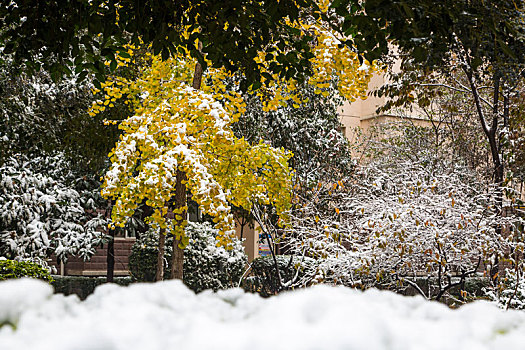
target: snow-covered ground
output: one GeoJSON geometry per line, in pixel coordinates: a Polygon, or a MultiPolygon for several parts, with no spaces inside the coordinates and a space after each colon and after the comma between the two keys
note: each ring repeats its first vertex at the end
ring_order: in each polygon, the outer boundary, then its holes
{"type": "Polygon", "coordinates": [[[505,312],[486,302],[476,302],[452,311],[441,304],[424,301],[421,297],[404,297],[388,292],[373,290],[361,292],[341,287],[320,286],[288,293],[266,299],[238,290],[230,290],[217,293],[206,292],[196,295],[176,280],[154,284],[138,284],[127,287],[103,285],[83,303],[73,296],[53,295],[51,287],[40,281],[25,279],[0,282],[0,324],[8,322],[17,326],[4,325],[0,330],[0,350],[50,349],[57,350],[98,349],[148,350],[165,349],[366,349],[521,349],[525,343],[525,313],[514,311],[505,312]]]}

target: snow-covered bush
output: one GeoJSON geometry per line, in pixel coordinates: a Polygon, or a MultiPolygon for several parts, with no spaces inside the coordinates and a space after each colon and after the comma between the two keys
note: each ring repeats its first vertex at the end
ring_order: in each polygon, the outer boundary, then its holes
{"type": "MultiPolygon", "coordinates": [[[[281,290],[282,286],[278,279],[275,263],[272,256],[270,255],[255,258],[251,264],[251,276],[242,281],[244,289],[252,292],[256,292],[265,297],[276,294],[281,290]]],[[[303,287],[309,285],[310,281],[315,277],[316,267],[316,262],[313,258],[284,255],[277,255],[276,259],[279,271],[279,275],[282,281],[287,282],[292,286],[298,286],[303,287]]]]}
{"type": "Polygon", "coordinates": [[[15,279],[25,277],[35,278],[50,282],[53,281],[49,273],[46,269],[39,265],[35,263],[27,261],[17,261],[5,259],[0,259],[0,281],[10,279],[15,279]]]}
{"type": "Polygon", "coordinates": [[[476,172],[461,164],[461,160],[441,155],[424,139],[425,130],[419,130],[420,134],[413,132],[396,137],[388,143],[378,144],[378,155],[359,167],[354,176],[334,183],[321,183],[292,214],[291,227],[286,234],[290,247],[295,254],[314,257],[319,263],[317,280],[356,286],[369,286],[378,285],[395,289],[409,285],[428,298],[440,299],[452,288],[460,285],[495,255],[502,255],[509,251],[516,228],[521,219],[517,216],[500,216],[493,204],[497,192],[478,178],[476,172]],[[428,279],[428,290],[421,290],[414,281],[421,278],[428,279]],[[497,227],[504,227],[509,236],[500,235],[497,227]]]}
{"type": "MultiPolygon", "coordinates": [[[[197,223],[189,222],[185,230],[190,241],[184,250],[184,269],[183,280],[188,287],[197,292],[207,289],[218,290],[233,287],[237,285],[244,271],[247,259],[244,249],[240,241],[232,242],[232,249],[228,250],[222,246],[218,246],[216,237],[219,232],[208,223],[197,223]]],[[[134,278],[140,281],[153,281],[155,277],[155,269],[158,247],[158,232],[152,229],[138,238],[132,248],[129,263],[130,270],[134,278]]],[[[172,246],[172,236],[167,236],[166,243],[165,259],[171,262],[172,246]]],[[[164,275],[169,277],[169,272],[164,275]]]]}
{"type": "Polygon", "coordinates": [[[58,258],[66,262],[68,255],[76,255],[87,259],[94,254],[96,246],[102,243],[104,235],[95,229],[106,222],[102,217],[87,215],[86,208],[93,210],[94,204],[91,199],[86,200],[75,190],[71,181],[72,177],[68,175],[68,169],[63,157],[59,156],[36,158],[29,160],[22,156],[9,158],[0,168],[0,255],[17,260],[31,260],[45,266],[48,258],[54,253],[58,258]]]}
{"type": "Polygon", "coordinates": [[[523,268],[513,269],[506,268],[504,273],[500,279],[500,283],[498,286],[490,288],[484,288],[484,292],[489,299],[497,303],[500,308],[505,309],[509,309],[509,308],[521,310],[525,310],[525,278],[523,268]]]}

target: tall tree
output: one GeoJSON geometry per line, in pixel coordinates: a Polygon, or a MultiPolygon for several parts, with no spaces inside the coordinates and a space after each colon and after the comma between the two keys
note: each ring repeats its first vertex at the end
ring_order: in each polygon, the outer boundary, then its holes
{"type": "Polygon", "coordinates": [[[132,81],[117,77],[112,82],[104,84],[106,99],[94,105],[93,113],[112,106],[113,99],[127,95],[135,110],[135,116],[119,124],[124,133],[122,138],[111,154],[112,166],[105,177],[103,194],[116,200],[112,215],[114,222],[120,226],[124,225],[142,201],[155,210],[150,217],[150,224],[169,231],[178,242],[177,248],[181,249],[188,243],[184,233],[186,205],[186,187],[191,191],[192,197],[205,212],[215,217],[216,227],[220,230],[219,241],[226,247],[234,234],[233,218],[229,212],[229,202],[248,209],[255,203],[275,204],[281,214],[290,203],[289,194],[290,183],[286,152],[272,148],[262,143],[251,146],[246,140],[235,138],[231,130],[231,124],[243,109],[242,100],[237,92],[225,90],[226,86],[221,82],[227,73],[223,70],[216,70],[206,77],[211,80],[198,91],[190,85],[194,76],[193,70],[196,63],[183,57],[161,61],[159,56],[154,56],[152,64],[137,80],[132,81]],[[174,221],[166,221],[166,215],[174,197],[174,221]]]}

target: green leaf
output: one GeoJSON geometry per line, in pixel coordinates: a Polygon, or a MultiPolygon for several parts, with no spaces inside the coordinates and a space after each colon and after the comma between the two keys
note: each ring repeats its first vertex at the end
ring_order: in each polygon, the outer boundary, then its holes
{"type": "Polygon", "coordinates": [[[330,7],[336,9],[334,8],[338,8],[343,4],[343,0],[334,0],[330,5],[330,7]]]}
{"type": "Polygon", "coordinates": [[[471,61],[471,65],[474,70],[476,70],[480,65],[481,67],[482,61],[483,60],[479,57],[476,57],[471,61]]]}
{"type": "Polygon", "coordinates": [[[129,52],[122,50],[121,52],[120,50],[118,55],[122,58],[131,58],[131,55],[127,53],[129,52]]]}
{"type": "Polygon", "coordinates": [[[97,81],[101,82],[105,82],[105,76],[102,74],[98,72],[96,72],[95,75],[97,81]]]}
{"type": "Polygon", "coordinates": [[[105,57],[113,55],[113,50],[109,48],[103,48],[101,51],[101,56],[105,56],[105,57]]]}
{"type": "Polygon", "coordinates": [[[6,44],[3,50],[3,54],[10,54],[14,51],[15,47],[15,43],[11,42],[10,42],[6,44]]]}
{"type": "Polygon", "coordinates": [[[418,46],[414,48],[413,52],[413,56],[416,60],[416,61],[420,62],[424,61],[427,55],[427,51],[421,46],[418,46]]]}
{"type": "Polygon", "coordinates": [[[77,81],[80,82],[84,81],[84,80],[87,76],[88,72],[85,70],[81,72],[78,76],[77,81]]]}
{"type": "Polygon", "coordinates": [[[259,89],[262,85],[263,84],[259,81],[255,81],[252,85],[251,87],[254,91],[255,90],[259,89]]]}
{"type": "Polygon", "coordinates": [[[499,37],[497,40],[497,41],[503,52],[509,56],[511,58],[516,59],[516,57],[513,51],[509,48],[507,44],[503,42],[499,37]]]}

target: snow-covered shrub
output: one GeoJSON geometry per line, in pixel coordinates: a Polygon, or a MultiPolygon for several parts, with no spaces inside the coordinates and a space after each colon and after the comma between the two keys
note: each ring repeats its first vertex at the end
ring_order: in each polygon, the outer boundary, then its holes
{"type": "Polygon", "coordinates": [[[512,269],[506,268],[498,286],[490,288],[484,288],[485,295],[491,300],[497,303],[500,308],[505,309],[511,308],[521,310],[525,310],[525,277],[522,269],[512,269]]]}
{"type": "MultiPolygon", "coordinates": [[[[149,230],[137,237],[137,239],[133,245],[129,256],[128,267],[133,280],[141,282],[151,282],[155,281],[156,266],[158,251],[158,242],[159,240],[157,231],[153,229],[149,229],[149,230]]],[[[168,258],[172,253],[172,238],[168,236],[169,243],[166,244],[164,257],[165,259],[165,266],[169,260],[168,258]]]]}
{"type": "MultiPolygon", "coordinates": [[[[244,271],[247,259],[244,249],[240,241],[233,242],[233,248],[228,250],[221,246],[217,246],[218,242],[216,238],[218,231],[208,223],[197,223],[189,222],[186,228],[186,234],[190,240],[184,251],[184,270],[183,279],[185,284],[196,292],[208,289],[218,290],[236,286],[244,271]]],[[[157,256],[158,234],[155,230],[150,229],[147,233],[138,238],[132,248],[132,254],[130,255],[129,266],[133,277],[140,281],[152,281],[155,277],[155,268],[157,256]]],[[[165,257],[166,261],[171,261],[172,247],[172,235],[166,238],[165,257]]],[[[165,276],[169,276],[169,272],[165,272],[165,276]]]]}
{"type": "Polygon", "coordinates": [[[495,208],[494,204],[497,191],[479,179],[475,171],[463,165],[461,160],[439,154],[425,139],[426,131],[417,129],[382,144],[378,143],[378,155],[359,167],[354,176],[334,183],[322,183],[310,192],[308,197],[291,215],[292,219],[287,235],[290,247],[295,254],[313,257],[319,262],[317,280],[363,287],[377,285],[394,289],[410,285],[427,298],[441,299],[452,288],[460,285],[493,257],[510,251],[513,235],[520,220],[517,216],[501,216],[495,208]],[[428,288],[422,291],[414,281],[421,278],[428,279],[428,288]],[[510,239],[499,233],[497,227],[503,227],[508,232],[510,239]]]}
{"type": "MultiPolygon", "coordinates": [[[[243,281],[243,286],[245,290],[256,292],[265,297],[278,293],[281,289],[281,283],[279,282],[274,260],[272,256],[268,256],[258,257],[253,260],[251,264],[251,276],[247,278],[243,281]]],[[[315,276],[316,268],[316,262],[313,258],[284,255],[277,255],[276,259],[279,271],[279,275],[282,281],[287,282],[291,285],[296,286],[307,286],[315,276]]]]}
{"type": "Polygon", "coordinates": [[[27,261],[17,261],[5,259],[0,259],[0,281],[10,279],[14,279],[18,278],[27,277],[41,279],[45,281],[51,282],[53,281],[48,270],[35,263],[27,261]]]}
{"type": "Polygon", "coordinates": [[[94,254],[96,246],[102,243],[104,235],[96,230],[99,226],[104,224],[105,220],[99,216],[92,217],[87,215],[85,208],[93,209],[93,203],[83,200],[82,196],[73,188],[66,164],[60,154],[59,156],[29,160],[21,156],[9,158],[0,168],[0,255],[17,260],[31,260],[45,266],[47,258],[54,253],[58,258],[66,262],[68,255],[76,255],[87,259],[94,254]]]}

